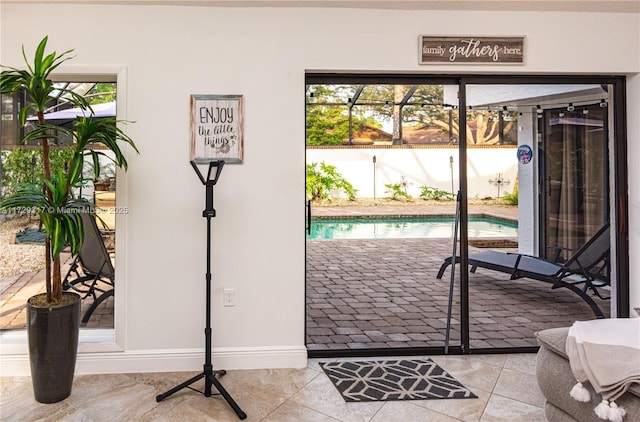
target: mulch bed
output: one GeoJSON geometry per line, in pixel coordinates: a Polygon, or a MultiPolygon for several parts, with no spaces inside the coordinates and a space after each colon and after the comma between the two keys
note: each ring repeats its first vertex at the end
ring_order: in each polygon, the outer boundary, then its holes
{"type": "Polygon", "coordinates": [[[518,242],[514,240],[506,239],[470,239],[468,242],[470,246],[473,246],[479,248],[518,248],[518,242]]]}

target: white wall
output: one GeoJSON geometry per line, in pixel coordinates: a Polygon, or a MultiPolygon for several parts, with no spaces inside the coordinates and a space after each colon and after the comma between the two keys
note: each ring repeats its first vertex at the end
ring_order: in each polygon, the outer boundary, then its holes
{"type": "MultiPolygon", "coordinates": [[[[535,151],[531,159],[528,163],[518,162],[518,218],[519,222],[518,229],[518,240],[519,252],[535,256],[539,242],[538,235],[538,210],[539,206],[538,197],[538,174],[539,158],[535,151]]],[[[534,151],[537,143],[538,121],[537,113],[523,113],[523,117],[519,119],[518,124],[521,129],[518,136],[518,146],[527,145],[534,151]]]]}
{"type": "MultiPolygon", "coordinates": [[[[189,165],[189,94],[242,94],[245,99],[245,164],[226,166],[216,189],[217,216],[213,223],[214,310],[213,314],[214,366],[232,368],[304,366],[304,84],[305,71],[364,71],[368,72],[487,73],[631,74],[640,71],[640,24],[638,14],[584,13],[353,10],[347,9],[227,8],[38,4],[1,4],[1,64],[21,66],[21,44],[31,52],[45,33],[50,36],[50,47],[59,52],[74,47],[77,57],[62,70],[72,73],[103,67],[121,69],[119,91],[127,95],[118,104],[119,118],[136,121],[126,130],[137,142],[142,155],[129,155],[130,171],[118,186],[118,205],[129,207],[129,215],[119,215],[119,250],[127,253],[118,256],[117,341],[111,354],[81,354],[78,372],[110,372],[150,370],[200,369],[203,344],[204,304],[205,221],[201,216],[205,193],[189,165]],[[417,35],[525,35],[525,65],[417,65],[417,35]],[[236,289],[236,307],[222,308],[222,287],[236,289]]],[[[628,81],[631,242],[631,256],[640,254],[639,188],[640,130],[636,117],[640,111],[637,76],[628,81]]],[[[12,367],[25,369],[24,349],[16,348],[16,355],[3,354],[3,375],[12,367]]],[[[632,305],[640,304],[640,262],[632,260],[632,305]]]]}

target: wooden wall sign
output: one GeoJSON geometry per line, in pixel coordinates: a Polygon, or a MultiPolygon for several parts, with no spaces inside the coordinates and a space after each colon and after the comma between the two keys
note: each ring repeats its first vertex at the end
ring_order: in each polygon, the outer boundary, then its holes
{"type": "Polygon", "coordinates": [[[217,160],[223,160],[229,163],[241,163],[243,159],[243,97],[238,95],[191,95],[191,159],[197,163],[204,163],[217,160]]]}
{"type": "Polygon", "coordinates": [[[419,41],[419,64],[448,63],[469,63],[522,64],[524,55],[524,37],[459,37],[431,36],[421,35],[419,41]]]}

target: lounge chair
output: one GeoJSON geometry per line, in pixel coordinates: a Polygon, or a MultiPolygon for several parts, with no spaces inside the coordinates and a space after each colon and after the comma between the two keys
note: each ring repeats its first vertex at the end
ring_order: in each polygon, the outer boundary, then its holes
{"type": "MultiPolygon", "coordinates": [[[[598,288],[610,285],[608,277],[608,264],[610,245],[609,223],[607,223],[583,246],[574,252],[573,256],[563,263],[553,262],[543,258],[520,254],[508,253],[492,250],[478,253],[470,254],[468,260],[472,274],[479,267],[510,274],[510,279],[527,278],[552,283],[552,289],[563,287],[570,289],[576,293],[591,307],[597,318],[604,318],[604,315],[589,293],[604,299],[609,299],[599,293],[598,288]],[[583,284],[582,288],[577,286],[583,284]]],[[[440,268],[436,278],[441,279],[446,269],[452,262],[452,257],[447,257],[440,268]]],[[[456,255],[456,263],[460,263],[460,257],[456,255]]]]}
{"type": "Polygon", "coordinates": [[[86,325],[96,308],[105,300],[114,295],[115,279],[115,271],[94,216],[86,211],[81,216],[84,226],[84,240],[81,248],[65,277],[63,283],[63,290],[71,289],[81,294],[83,300],[89,297],[93,297],[93,301],[81,320],[81,325],[86,325]]]}

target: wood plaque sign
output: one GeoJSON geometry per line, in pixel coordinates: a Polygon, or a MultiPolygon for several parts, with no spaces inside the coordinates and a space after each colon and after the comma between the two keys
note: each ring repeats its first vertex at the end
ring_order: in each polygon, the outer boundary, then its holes
{"type": "Polygon", "coordinates": [[[469,63],[522,64],[524,55],[524,37],[463,37],[429,36],[421,35],[419,39],[419,64],[450,63],[469,63]]]}
{"type": "Polygon", "coordinates": [[[222,160],[229,163],[241,163],[243,159],[243,97],[238,95],[191,95],[191,131],[190,135],[191,141],[191,160],[197,163],[206,163],[211,161],[222,160]]]}

